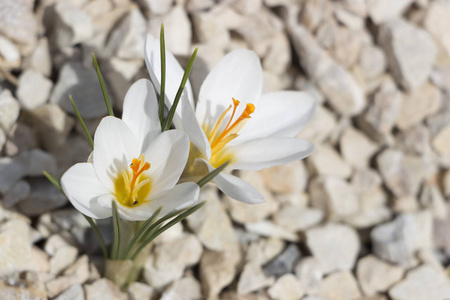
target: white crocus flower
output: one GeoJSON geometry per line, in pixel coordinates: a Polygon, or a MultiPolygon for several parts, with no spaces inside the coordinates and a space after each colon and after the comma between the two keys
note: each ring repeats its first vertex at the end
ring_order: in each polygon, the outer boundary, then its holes
{"type": "Polygon", "coordinates": [[[64,192],[75,208],[87,216],[98,219],[106,218],[112,216],[112,201],[116,201],[120,216],[125,219],[135,221],[148,219],[158,208],[162,206],[161,214],[166,214],[171,211],[189,206],[198,200],[199,188],[197,184],[190,182],[176,185],[183,171],[188,157],[189,141],[185,133],[180,130],[171,130],[161,133],[161,127],[157,113],[158,109],[155,91],[150,81],[143,79],[133,84],[127,93],[124,102],[122,120],[111,116],[104,118],[100,123],[95,133],[92,163],[79,163],[70,168],[62,177],[61,182],[64,192]]]}
{"type": "MultiPolygon", "coordinates": [[[[292,91],[285,91],[262,94],[263,76],[259,59],[253,51],[241,49],[227,54],[211,71],[203,83],[199,92],[195,114],[192,109],[193,101],[191,86],[187,83],[174,120],[175,126],[186,131],[191,142],[190,154],[188,164],[182,176],[183,180],[194,180],[224,163],[230,161],[227,169],[257,170],[286,163],[304,158],[312,153],[314,145],[304,140],[294,138],[314,114],[316,105],[314,100],[306,92],[292,91]],[[198,163],[203,160],[203,169],[198,163]]],[[[264,201],[263,197],[254,187],[237,177],[223,172],[214,177],[214,181],[220,190],[231,197],[247,203],[256,203],[264,201]]],[[[170,107],[184,72],[173,55],[166,51],[166,104],[170,107]]],[[[146,42],[146,63],[152,80],[159,93],[160,87],[160,43],[149,35],[146,42]]]]}

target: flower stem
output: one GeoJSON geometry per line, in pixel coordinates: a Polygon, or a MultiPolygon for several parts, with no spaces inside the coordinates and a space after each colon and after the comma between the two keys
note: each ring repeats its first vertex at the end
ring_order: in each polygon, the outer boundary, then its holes
{"type": "Polygon", "coordinates": [[[86,126],[84,121],[81,116],[76,106],[72,97],[72,95],[69,95],[69,98],[71,102],[74,109],[76,115],[78,119],[81,124],[86,137],[91,146],[92,150],[94,147],[94,143],[92,138],[86,126]]]}
{"type": "Polygon", "coordinates": [[[110,116],[114,116],[114,114],[109,96],[107,92],[105,83],[103,77],[101,73],[94,53],[92,53],[92,56],[98,79],[101,87],[105,102],[108,112],[108,113],[110,116]]]}

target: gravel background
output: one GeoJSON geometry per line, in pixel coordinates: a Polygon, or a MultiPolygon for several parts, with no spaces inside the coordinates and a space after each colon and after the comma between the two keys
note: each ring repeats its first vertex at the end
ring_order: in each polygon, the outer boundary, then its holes
{"type": "MultiPolygon", "coordinates": [[[[450,79],[450,0],[137,0],[0,0],[0,299],[133,299],[214,299],[395,300],[450,300],[450,79]],[[264,71],[265,92],[287,89],[308,90],[319,103],[315,117],[299,136],[316,144],[316,151],[308,159],[258,172],[240,172],[241,177],[250,182],[266,196],[266,203],[252,206],[240,203],[218,193],[214,187],[204,188],[201,198],[208,200],[204,208],[156,240],[140,281],[121,291],[111,282],[101,277],[103,262],[98,244],[87,222],[42,175],[43,168],[59,178],[74,163],[86,160],[91,150],[72,111],[68,96],[72,94],[92,134],[106,111],[91,58],[92,51],[97,56],[118,116],[126,90],[137,79],[147,77],[143,49],[146,33],[158,36],[161,22],[165,25],[166,45],[184,65],[195,46],[200,48],[190,78],[195,94],[209,71],[228,51],[242,47],[254,50],[261,59],[264,71]]],[[[109,220],[98,222],[110,243],[111,235],[109,220]]]]}

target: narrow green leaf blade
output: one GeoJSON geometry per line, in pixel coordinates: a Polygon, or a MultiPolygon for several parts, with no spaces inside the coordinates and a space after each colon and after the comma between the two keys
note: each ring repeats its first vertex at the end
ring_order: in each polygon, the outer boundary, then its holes
{"type": "Polygon", "coordinates": [[[94,53],[92,53],[92,56],[94,64],[99,81],[102,91],[107,109],[110,116],[114,116],[114,115],[111,103],[106,87],[103,77],[101,73],[94,53]]]}
{"type": "Polygon", "coordinates": [[[106,245],[97,225],[94,220],[90,217],[86,215],[82,214],[86,220],[87,220],[94,232],[98,239],[99,240],[103,255],[104,255],[105,259],[109,258],[108,257],[108,253],[106,247],[106,245]]]}
{"type": "Polygon", "coordinates": [[[162,207],[159,207],[152,215],[149,219],[147,219],[145,223],[140,227],[138,231],[128,245],[127,248],[124,253],[124,259],[127,259],[130,252],[140,241],[143,235],[149,231],[151,231],[153,226],[152,226],[154,221],[162,210],[162,207]]]}
{"type": "Polygon", "coordinates": [[[200,188],[207,184],[210,181],[215,177],[222,171],[223,171],[230,162],[229,160],[228,160],[217,168],[205,176],[196,183],[200,186],[200,188]]]}
{"type": "Polygon", "coordinates": [[[112,204],[112,209],[113,233],[114,237],[113,242],[113,246],[111,250],[111,259],[118,259],[119,257],[119,250],[121,242],[121,229],[119,215],[116,202],[113,199],[112,204]]]}
{"type": "Polygon", "coordinates": [[[72,95],[69,95],[70,100],[74,109],[76,115],[78,119],[81,124],[86,137],[91,146],[92,150],[94,146],[94,143],[92,137],[89,132],[86,126],[84,121],[81,116],[76,106],[72,97],[72,95]]]}
{"type": "Polygon", "coordinates": [[[44,176],[58,189],[61,193],[65,195],[60,184],[58,180],[49,173],[47,171],[43,171],[44,176]]]}
{"type": "Polygon", "coordinates": [[[160,46],[161,68],[161,85],[160,92],[159,107],[159,111],[158,113],[161,124],[161,126],[163,126],[164,120],[164,108],[165,92],[166,70],[165,46],[164,28],[164,24],[161,24],[160,35],[160,46]]]}
{"type": "Polygon", "coordinates": [[[135,259],[141,250],[146,246],[158,236],[176,224],[182,221],[202,207],[205,203],[205,201],[202,202],[185,210],[172,220],[157,230],[143,242],[134,254],[133,253],[132,259],[135,259]]]}
{"type": "Polygon", "coordinates": [[[198,48],[196,48],[191,56],[187,66],[184,73],[183,77],[176,95],[172,106],[169,111],[169,112],[164,122],[162,127],[162,131],[165,131],[169,129],[174,117],[176,109],[179,103],[182,94],[191,71],[194,60],[198,51],[198,48]]]}

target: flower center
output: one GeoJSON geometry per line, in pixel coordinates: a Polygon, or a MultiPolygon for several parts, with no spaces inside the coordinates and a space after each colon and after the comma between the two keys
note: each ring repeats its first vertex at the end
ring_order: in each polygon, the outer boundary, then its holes
{"type": "Polygon", "coordinates": [[[209,133],[205,129],[211,148],[211,157],[210,162],[212,166],[217,167],[224,163],[228,160],[232,160],[232,156],[231,153],[226,153],[225,148],[226,145],[237,137],[239,132],[243,127],[254,111],[255,107],[252,103],[248,103],[240,116],[232,123],[236,110],[240,103],[241,102],[233,98],[232,97],[233,104],[228,107],[220,116],[212,131],[209,133]],[[224,128],[224,121],[233,106],[233,110],[226,126],[224,128]]]}
{"type": "Polygon", "coordinates": [[[146,162],[143,153],[138,158],[134,158],[130,166],[130,170],[123,170],[116,179],[114,184],[115,188],[115,194],[118,201],[121,204],[128,207],[134,207],[144,203],[146,198],[150,192],[151,188],[151,181],[149,176],[143,172],[150,169],[150,163],[146,162]]]}

